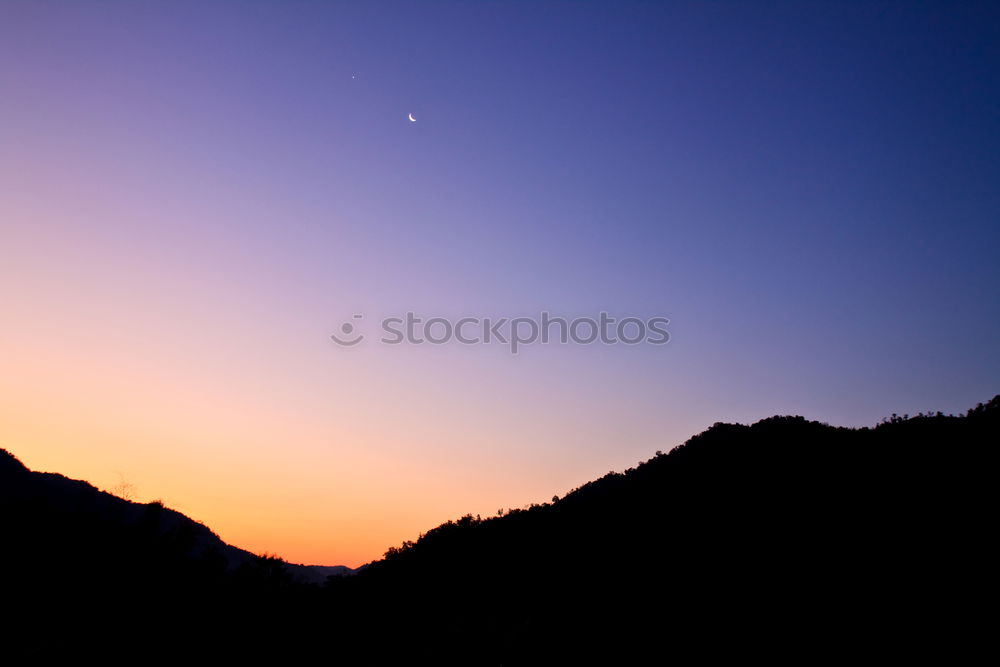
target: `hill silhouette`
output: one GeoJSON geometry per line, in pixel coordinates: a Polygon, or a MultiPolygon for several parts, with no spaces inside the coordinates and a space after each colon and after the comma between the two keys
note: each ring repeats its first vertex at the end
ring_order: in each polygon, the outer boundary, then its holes
{"type": "Polygon", "coordinates": [[[234,556],[204,532],[161,506],[116,503],[83,483],[29,472],[7,453],[0,456],[0,497],[4,520],[3,586],[19,615],[6,646],[13,654],[67,657],[100,654],[113,630],[113,645],[129,650],[232,658],[323,659],[375,665],[400,662],[501,665],[748,657],[768,659],[941,657],[953,660],[970,650],[986,621],[968,601],[985,589],[990,519],[986,497],[1000,422],[1000,396],[961,415],[895,416],[872,428],[839,428],[795,417],[772,417],[748,426],[719,423],[676,448],[621,473],[611,473],[552,501],[486,518],[467,515],[401,545],[353,576],[330,576],[323,587],[307,584],[278,559],[234,556]]]}
{"type": "Polygon", "coordinates": [[[4,599],[9,603],[18,602],[22,619],[45,619],[44,623],[25,623],[18,635],[20,648],[27,655],[47,656],[105,651],[111,645],[126,646],[153,630],[182,629],[187,641],[198,640],[207,625],[219,626],[215,612],[240,616],[249,597],[277,590],[293,591],[354,570],[341,566],[309,566],[290,564],[270,555],[259,556],[225,543],[207,527],[157,502],[136,503],[99,490],[89,483],[53,473],[30,472],[12,453],[0,448],[0,514],[3,520],[2,566],[4,599]]]}

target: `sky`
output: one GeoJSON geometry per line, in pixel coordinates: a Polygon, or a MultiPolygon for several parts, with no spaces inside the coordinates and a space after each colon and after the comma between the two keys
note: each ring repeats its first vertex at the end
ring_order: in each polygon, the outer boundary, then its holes
{"type": "Polygon", "coordinates": [[[611,470],[624,470],[719,421],[748,423],[781,413],[842,425],[871,425],[893,413],[960,412],[1000,392],[1000,9],[995,3],[461,2],[27,2],[3,0],[0,17],[0,444],[33,469],[59,472],[107,490],[127,480],[139,501],[158,500],[208,525],[230,544],[300,563],[361,565],[446,520],[547,501],[611,470]],[[537,317],[543,311],[563,317],[668,317],[670,340],[665,345],[534,344],[514,354],[501,344],[384,345],[376,337],[380,318],[413,312],[426,317],[537,317]],[[360,345],[340,346],[329,338],[347,321],[367,336],[360,345]]]}

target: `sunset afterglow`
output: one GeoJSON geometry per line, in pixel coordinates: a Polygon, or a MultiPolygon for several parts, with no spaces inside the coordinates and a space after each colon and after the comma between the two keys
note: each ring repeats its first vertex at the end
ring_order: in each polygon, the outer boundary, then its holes
{"type": "Polygon", "coordinates": [[[33,470],[54,471],[108,490],[125,479],[141,502],[157,500],[207,525],[228,543],[296,563],[359,566],[447,520],[547,501],[611,470],[625,470],[719,421],[750,422],[778,413],[844,425],[870,425],[893,413],[965,409],[996,394],[1000,232],[997,46],[975,8],[907,13],[904,2],[875,11],[867,3],[737,4],[722,12],[712,3],[14,2],[0,5],[0,444],[33,470]],[[500,344],[382,344],[375,335],[381,318],[417,313],[426,318],[538,318],[543,312],[562,317],[666,318],[666,344],[536,343],[516,351],[500,344]],[[337,345],[344,322],[367,335],[360,345],[337,345]]]}

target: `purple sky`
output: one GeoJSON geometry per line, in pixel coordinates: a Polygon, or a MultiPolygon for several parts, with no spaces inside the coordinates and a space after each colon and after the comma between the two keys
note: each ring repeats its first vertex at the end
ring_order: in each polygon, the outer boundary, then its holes
{"type": "Polygon", "coordinates": [[[0,443],[31,464],[110,486],[122,470],[145,493],[202,518],[233,542],[302,561],[358,564],[450,517],[539,501],[677,444],[715,421],[751,421],[781,412],[846,425],[870,424],[894,412],[960,411],[996,394],[1000,385],[1000,8],[994,3],[607,3],[34,2],[0,4],[0,347],[0,443]],[[359,312],[371,328],[378,318],[410,310],[428,316],[626,316],[670,318],[667,346],[538,346],[513,356],[497,346],[335,346],[328,335],[359,312]]]}

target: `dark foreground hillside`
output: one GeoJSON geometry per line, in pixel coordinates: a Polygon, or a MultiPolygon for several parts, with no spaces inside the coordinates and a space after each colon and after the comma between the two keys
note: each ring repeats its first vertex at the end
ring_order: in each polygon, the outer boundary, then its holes
{"type": "Polygon", "coordinates": [[[199,535],[163,528],[165,508],[144,505],[138,520],[124,520],[92,498],[51,495],[14,458],[0,455],[0,517],[3,521],[2,587],[5,606],[16,614],[2,634],[5,653],[69,659],[80,656],[135,660],[150,655],[178,658],[313,659],[346,664],[562,664],[603,660],[626,663],[714,657],[771,659],[961,657],[984,632],[989,537],[996,520],[987,503],[995,469],[988,451],[1000,440],[1000,396],[960,417],[933,415],[894,419],[870,429],[843,429],[791,417],[773,417],[750,426],[718,424],[674,450],[620,474],[609,474],[553,502],[487,519],[468,516],[431,530],[415,543],[406,543],[354,576],[331,577],[324,588],[300,583],[277,559],[250,559],[233,567],[217,547],[199,547],[199,535]]]}

